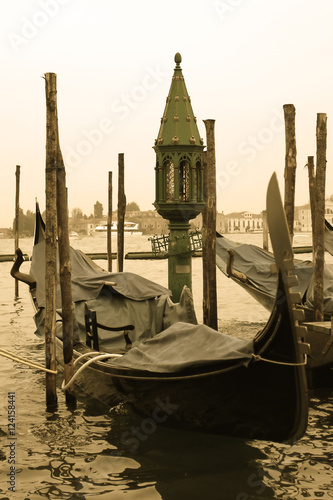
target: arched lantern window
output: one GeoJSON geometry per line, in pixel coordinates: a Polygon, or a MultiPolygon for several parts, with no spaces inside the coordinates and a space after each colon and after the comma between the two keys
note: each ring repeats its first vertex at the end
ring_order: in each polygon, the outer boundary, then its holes
{"type": "Polygon", "coordinates": [[[179,169],[179,201],[185,202],[190,200],[190,164],[187,158],[180,160],[179,169]]]}
{"type": "Polygon", "coordinates": [[[165,173],[165,185],[166,201],[169,202],[173,202],[174,200],[174,190],[175,186],[174,171],[174,165],[171,159],[169,157],[164,161],[163,165],[163,169],[165,173]]]}

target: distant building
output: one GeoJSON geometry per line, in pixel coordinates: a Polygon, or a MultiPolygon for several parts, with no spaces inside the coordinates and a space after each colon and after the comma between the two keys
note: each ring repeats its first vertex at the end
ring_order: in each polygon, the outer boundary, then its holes
{"type": "Polygon", "coordinates": [[[143,234],[168,234],[169,232],[168,225],[169,221],[164,219],[158,214],[156,210],[148,210],[150,211],[128,212],[126,214],[126,219],[130,221],[138,223],[140,232],[141,230],[143,234]]]}
{"type": "MultiPolygon", "coordinates": [[[[169,232],[168,227],[168,221],[164,219],[154,210],[150,210],[148,211],[140,211],[126,212],[125,219],[130,222],[134,222],[139,225],[139,229],[144,234],[158,234],[163,233],[167,234],[169,232]]],[[[82,234],[91,235],[97,226],[107,225],[107,218],[105,215],[104,218],[96,219],[69,219],[69,231],[75,231],[82,234]]],[[[112,222],[117,222],[117,211],[112,212],[112,222]]]]}
{"type": "MultiPolygon", "coordinates": [[[[263,228],[263,213],[257,214],[247,211],[225,214],[222,212],[216,212],[216,231],[222,234],[231,233],[262,232],[263,228]]],[[[137,223],[141,232],[148,235],[161,234],[169,234],[169,221],[161,217],[156,210],[149,210],[147,211],[136,211],[126,212],[125,218],[128,221],[137,223]]],[[[294,232],[310,232],[312,228],[311,213],[310,204],[295,207],[294,222],[294,232]]],[[[70,231],[75,231],[82,234],[92,234],[97,226],[107,224],[107,219],[105,215],[103,219],[69,219],[69,227],[70,231]]],[[[333,225],[333,201],[326,200],[325,217],[328,222],[333,225]]],[[[190,221],[191,229],[202,229],[202,214],[199,214],[194,220],[190,221]]],[[[0,229],[0,237],[9,237],[8,229],[0,229]]],[[[112,215],[113,222],[117,221],[117,211],[114,211],[112,215]]]]}
{"type": "Polygon", "coordinates": [[[80,234],[89,235],[90,235],[99,224],[99,219],[77,219],[69,218],[69,231],[74,231],[80,234]]]}
{"type": "Polygon", "coordinates": [[[312,230],[311,211],[310,206],[311,205],[308,204],[297,207],[295,207],[294,216],[294,231],[299,232],[308,232],[312,230]]]}
{"type": "Polygon", "coordinates": [[[242,212],[236,212],[224,215],[224,223],[220,224],[225,227],[223,232],[228,233],[235,233],[239,232],[243,233],[250,232],[262,232],[263,224],[263,219],[262,214],[253,214],[247,211],[242,212]]]}
{"type": "MultiPolygon", "coordinates": [[[[310,204],[306,204],[295,208],[294,221],[294,231],[301,232],[312,232],[312,224],[311,209],[310,204]]],[[[325,205],[325,219],[333,226],[333,201],[329,200],[326,200],[325,205]]]]}

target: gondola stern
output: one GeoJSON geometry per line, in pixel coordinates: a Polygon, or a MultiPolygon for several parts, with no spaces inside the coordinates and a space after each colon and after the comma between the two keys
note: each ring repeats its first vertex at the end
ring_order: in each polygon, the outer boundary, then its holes
{"type": "MultiPolygon", "coordinates": [[[[290,431],[288,441],[293,442],[303,436],[307,428],[308,412],[308,391],[305,368],[307,361],[307,357],[310,353],[310,346],[307,342],[307,328],[300,323],[304,320],[304,313],[298,306],[301,302],[301,294],[292,290],[297,284],[297,276],[293,275],[294,263],[292,246],[276,174],[275,172],[270,179],[267,191],[267,216],[272,245],[279,276],[277,293],[271,318],[280,318],[281,356],[288,354],[289,360],[285,362],[286,366],[291,365],[294,377],[295,389],[294,397],[296,401],[291,402],[294,406],[294,421],[290,431]]],[[[276,349],[277,341],[272,344],[272,350],[276,349]]]]}

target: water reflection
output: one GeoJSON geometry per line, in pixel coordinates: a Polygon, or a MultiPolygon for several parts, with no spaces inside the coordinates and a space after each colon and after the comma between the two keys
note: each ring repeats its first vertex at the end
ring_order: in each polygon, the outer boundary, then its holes
{"type": "Polygon", "coordinates": [[[332,480],[333,466],[333,438],[332,434],[333,412],[333,398],[331,389],[322,389],[314,391],[310,400],[309,423],[307,431],[304,437],[292,446],[288,446],[281,444],[271,443],[269,446],[263,442],[255,442],[255,446],[264,452],[267,458],[259,462],[266,472],[265,481],[273,490],[276,498],[314,498],[333,499],[333,484],[332,480]]]}
{"type": "Polygon", "coordinates": [[[265,454],[257,448],[242,440],[158,427],[133,453],[122,438],[124,432],[132,426],[140,426],[140,418],[123,406],[115,407],[108,415],[104,406],[80,398],[78,408],[72,412],[62,408],[53,414],[46,413],[31,424],[20,449],[20,470],[17,475],[17,493],[30,500],[41,497],[52,499],[85,498],[117,499],[124,495],[129,499],[139,500],[172,499],[201,499],[220,500],[221,498],[243,500],[253,498],[269,499],[274,498],[273,491],[265,479],[266,472],[257,462],[265,458],[265,454]]]}
{"type": "Polygon", "coordinates": [[[176,500],[180,499],[239,500],[266,500],[276,498],[287,500],[294,498],[333,498],[331,487],[333,450],[331,430],[333,414],[333,398],[329,392],[320,392],[311,401],[309,429],[304,438],[292,446],[260,441],[247,441],[162,427],[158,427],[133,451],[123,435],[133,427],[140,427],[142,419],[122,404],[109,411],[105,406],[78,393],[78,408],[70,412],[60,399],[59,410],[54,413],[45,412],[41,403],[33,399],[34,409],[20,418],[20,434],[19,438],[20,466],[17,475],[17,497],[32,500],[42,497],[53,499],[119,499],[124,495],[131,500],[176,500]],[[36,407],[41,412],[36,417],[36,407]]]}
{"type": "Polygon", "coordinates": [[[30,431],[21,454],[22,471],[18,475],[19,491],[51,498],[88,498],[108,492],[119,492],[127,490],[129,486],[129,480],[123,477],[123,472],[128,469],[138,469],[141,465],[131,458],[121,456],[115,446],[109,443],[105,438],[110,429],[111,419],[105,415],[105,407],[100,414],[95,408],[91,415],[80,402],[77,410],[72,411],[62,408],[53,414],[47,413],[44,418],[30,426],[30,431]]]}
{"type": "Polygon", "coordinates": [[[167,500],[188,499],[231,499],[244,500],[248,498],[255,498],[257,494],[262,498],[274,498],[272,490],[263,480],[266,471],[258,467],[257,460],[264,457],[263,453],[243,440],[174,429],[157,427],[155,432],[146,439],[140,442],[140,446],[133,452],[129,450],[122,439],[123,433],[130,428],[140,425],[140,418],[125,408],[120,419],[118,406],[117,411],[118,417],[108,435],[108,441],[116,445],[118,450],[136,460],[140,463],[140,468],[135,474],[132,470],[124,471],[129,481],[139,474],[141,478],[151,483],[155,483],[155,487],[163,499],[167,500]]]}

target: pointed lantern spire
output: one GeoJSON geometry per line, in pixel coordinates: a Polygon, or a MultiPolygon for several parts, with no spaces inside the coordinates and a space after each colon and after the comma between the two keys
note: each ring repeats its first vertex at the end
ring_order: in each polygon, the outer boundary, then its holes
{"type": "Polygon", "coordinates": [[[165,107],[158,136],[154,145],[167,146],[172,146],[177,145],[181,146],[198,145],[203,145],[203,141],[200,136],[191,104],[191,100],[188,94],[184,78],[180,64],[182,59],[180,53],[175,54],[176,65],[165,107]]]}

